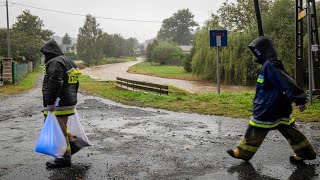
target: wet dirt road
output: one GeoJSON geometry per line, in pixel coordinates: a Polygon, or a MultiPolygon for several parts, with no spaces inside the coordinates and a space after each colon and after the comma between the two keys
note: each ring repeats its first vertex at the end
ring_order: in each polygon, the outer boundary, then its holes
{"type": "MultiPolygon", "coordinates": [[[[193,81],[173,79],[169,79],[139,74],[135,74],[129,73],[127,71],[129,67],[144,61],[144,58],[138,58],[136,61],[121,63],[108,64],[104,65],[94,66],[81,70],[83,73],[95,79],[103,81],[115,81],[117,77],[121,77],[127,79],[135,80],[166,85],[171,85],[185,90],[193,93],[206,92],[217,92],[217,87],[213,83],[202,81],[193,81]]],[[[221,91],[238,91],[252,89],[252,87],[238,86],[231,86],[221,85],[221,91]]]]}
{"type": "MultiPolygon", "coordinates": [[[[292,153],[284,138],[276,130],[269,133],[262,146],[249,164],[229,157],[225,151],[229,148],[234,147],[242,136],[247,126],[247,120],[230,118],[173,112],[155,109],[131,107],[115,103],[101,98],[79,94],[78,111],[84,127],[93,145],[82,150],[72,157],[72,167],[63,169],[46,169],[45,162],[52,158],[34,152],[35,142],[43,124],[43,116],[40,111],[42,102],[41,91],[39,87],[26,94],[10,96],[0,96],[0,180],[7,180],[38,180],[48,179],[52,180],[63,179],[111,179],[142,179],[161,180],[174,179],[178,180],[195,179],[203,180],[208,179],[230,180],[235,179],[288,179],[292,180],[305,179],[319,179],[320,168],[318,159],[299,166],[290,164],[289,157],[292,153]]],[[[298,123],[302,130],[309,138],[319,154],[320,143],[319,124],[304,124],[298,123]]]]}

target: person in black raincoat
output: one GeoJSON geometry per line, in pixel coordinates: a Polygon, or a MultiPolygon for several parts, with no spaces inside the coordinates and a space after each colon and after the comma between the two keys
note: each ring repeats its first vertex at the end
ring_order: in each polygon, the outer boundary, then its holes
{"type": "Polygon", "coordinates": [[[306,108],[307,96],[305,92],[298,87],[294,79],[287,74],[281,61],[277,57],[276,48],[272,40],[264,36],[260,36],[250,43],[248,47],[257,58],[256,62],[262,65],[261,69],[258,76],[257,81],[256,93],[254,99],[253,113],[244,137],[240,142],[236,148],[227,150],[228,154],[235,158],[241,159],[248,161],[252,158],[265,138],[269,130],[277,129],[287,140],[296,155],[290,156],[290,160],[294,162],[301,162],[304,160],[311,160],[316,158],[316,154],[312,146],[304,134],[299,130],[295,124],[295,119],[291,117],[292,109],[292,103],[294,102],[297,107],[302,113],[306,108]]]}
{"type": "Polygon", "coordinates": [[[50,40],[44,44],[40,51],[44,54],[45,58],[45,64],[43,85],[42,89],[43,97],[43,104],[45,108],[44,113],[46,116],[49,111],[53,112],[56,116],[62,130],[65,136],[67,143],[67,149],[65,153],[63,158],[57,158],[53,161],[49,161],[45,164],[49,167],[66,167],[71,166],[71,154],[70,141],[75,141],[72,139],[72,135],[68,134],[67,130],[67,126],[68,116],[73,115],[75,111],[75,106],[77,102],[77,95],[79,84],[78,80],[78,76],[81,74],[75,63],[70,60],[65,56],[63,54],[58,44],[54,40],[50,40]]]}

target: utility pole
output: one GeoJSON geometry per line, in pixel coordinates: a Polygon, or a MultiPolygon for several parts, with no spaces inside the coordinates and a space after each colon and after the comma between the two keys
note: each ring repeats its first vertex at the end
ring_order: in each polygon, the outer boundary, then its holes
{"type": "Polygon", "coordinates": [[[7,56],[9,56],[6,58],[11,58],[11,54],[10,41],[10,32],[9,21],[9,17],[8,4],[8,0],[6,0],[6,5],[7,19],[7,48],[8,52],[7,56]]]}
{"type": "Polygon", "coordinates": [[[258,23],[258,28],[259,36],[264,36],[264,33],[262,23],[260,9],[259,4],[259,0],[254,0],[254,6],[256,15],[257,25],[258,23]]]}
{"type": "Polygon", "coordinates": [[[309,1],[307,0],[308,1],[306,5],[307,13],[307,24],[308,42],[308,65],[309,83],[309,103],[312,104],[312,98],[313,82],[312,59],[312,55],[311,46],[312,42],[311,37],[312,32],[311,25],[311,10],[309,1]]]}
{"type": "Polygon", "coordinates": [[[318,81],[320,78],[320,58],[319,43],[317,18],[316,13],[315,0],[296,0],[296,68],[295,77],[298,84],[302,87],[304,86],[305,73],[305,69],[303,65],[303,35],[303,20],[305,16],[307,19],[307,28],[308,42],[307,51],[308,75],[309,103],[312,103],[313,90],[317,90],[320,89],[320,81],[318,81]],[[305,6],[302,4],[305,3],[305,6]]]}

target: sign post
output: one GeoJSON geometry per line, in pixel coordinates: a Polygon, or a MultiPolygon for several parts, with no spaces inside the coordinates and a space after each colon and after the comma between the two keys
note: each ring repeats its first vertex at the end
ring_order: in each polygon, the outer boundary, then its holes
{"type": "Polygon", "coordinates": [[[227,30],[210,30],[210,46],[212,47],[216,47],[216,52],[217,70],[217,90],[219,95],[220,93],[220,63],[219,58],[220,60],[219,54],[220,48],[218,47],[223,46],[227,46],[227,30]]]}

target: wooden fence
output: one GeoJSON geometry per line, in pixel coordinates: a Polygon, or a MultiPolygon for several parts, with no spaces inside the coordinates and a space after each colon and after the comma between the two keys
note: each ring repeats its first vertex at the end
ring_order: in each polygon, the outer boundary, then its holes
{"type": "Polygon", "coordinates": [[[133,80],[126,79],[118,77],[116,78],[118,86],[117,87],[122,89],[135,90],[139,90],[156,92],[162,94],[167,94],[168,96],[168,85],[163,85],[152,83],[144,82],[133,80]]]}

